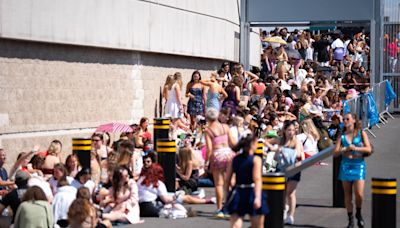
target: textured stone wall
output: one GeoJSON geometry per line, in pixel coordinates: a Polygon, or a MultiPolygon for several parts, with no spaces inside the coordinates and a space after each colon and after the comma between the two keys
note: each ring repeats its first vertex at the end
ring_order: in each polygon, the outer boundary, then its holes
{"type": "Polygon", "coordinates": [[[0,39],[0,146],[8,150],[8,163],[13,162],[18,152],[31,148],[35,143],[39,143],[45,150],[51,140],[56,138],[62,140],[65,152],[70,154],[71,137],[89,136],[88,131],[79,131],[79,129],[93,128],[103,123],[114,122],[121,122],[130,124],[136,122],[143,116],[154,118],[155,101],[159,98],[160,88],[164,83],[167,75],[178,71],[183,74],[185,86],[188,81],[194,69],[199,69],[204,77],[208,77],[211,70],[217,70],[222,60],[214,60],[168,55],[121,51],[71,46],[4,40],[0,39]]]}

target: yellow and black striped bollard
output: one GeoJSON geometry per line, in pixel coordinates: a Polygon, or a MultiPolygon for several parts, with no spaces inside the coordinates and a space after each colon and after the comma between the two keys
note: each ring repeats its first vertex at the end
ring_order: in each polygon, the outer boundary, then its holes
{"type": "Polygon", "coordinates": [[[286,181],[284,173],[268,173],[262,177],[262,189],[267,192],[267,198],[269,213],[266,217],[264,223],[264,227],[273,228],[284,228],[283,217],[284,204],[285,194],[285,187],[286,181]]]}
{"type": "Polygon", "coordinates": [[[175,140],[163,139],[158,139],[157,142],[157,146],[156,150],[158,155],[158,162],[162,167],[164,171],[165,180],[165,184],[168,191],[169,192],[175,192],[176,167],[176,144],[175,140]]]}
{"type": "Polygon", "coordinates": [[[157,148],[157,140],[160,139],[168,139],[169,137],[170,120],[165,118],[155,118],[153,127],[154,131],[153,138],[154,148],[157,148]]]}
{"type": "Polygon", "coordinates": [[[257,151],[256,149],[255,155],[260,156],[262,159],[263,157],[263,147],[264,145],[262,141],[258,141],[257,146],[257,151]]]}
{"type": "Polygon", "coordinates": [[[77,157],[81,167],[84,168],[89,168],[90,170],[91,150],[92,149],[91,144],[92,142],[90,138],[73,138],[72,141],[72,147],[73,155],[74,153],[77,157]]]}
{"type": "Polygon", "coordinates": [[[388,228],[396,228],[396,204],[397,184],[395,178],[372,178],[372,228],[379,228],[383,227],[388,228]]]}

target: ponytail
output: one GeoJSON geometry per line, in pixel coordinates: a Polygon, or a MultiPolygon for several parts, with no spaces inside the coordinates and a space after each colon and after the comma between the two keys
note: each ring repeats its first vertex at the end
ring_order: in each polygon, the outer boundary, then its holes
{"type": "Polygon", "coordinates": [[[247,157],[249,154],[252,143],[254,141],[257,139],[254,134],[249,134],[246,136],[241,138],[237,144],[231,149],[236,152],[240,152],[241,150],[241,156],[247,157]]]}

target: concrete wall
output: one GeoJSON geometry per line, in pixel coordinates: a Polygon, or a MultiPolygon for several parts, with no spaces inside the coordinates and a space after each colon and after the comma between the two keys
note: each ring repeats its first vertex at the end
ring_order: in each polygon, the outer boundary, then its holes
{"type": "Polygon", "coordinates": [[[100,124],[110,122],[137,123],[142,116],[153,118],[156,100],[159,98],[160,88],[164,83],[167,75],[178,71],[183,74],[185,86],[194,70],[199,69],[203,77],[208,77],[211,71],[215,71],[220,67],[221,61],[217,60],[169,55],[117,50],[17,41],[0,39],[0,144],[10,153],[9,162],[14,161],[18,152],[29,149],[37,142],[45,149],[53,138],[61,138],[65,147],[65,152],[70,153],[71,138],[79,136],[89,136],[93,129],[78,131],[74,129],[94,128],[100,124]]]}
{"type": "Polygon", "coordinates": [[[189,1],[175,0],[84,0],[0,0],[0,37],[6,38],[31,40],[55,43],[60,43],[102,47],[192,56],[237,61],[239,52],[235,53],[235,33],[239,33],[239,23],[238,6],[236,0],[193,0],[189,1]]]}

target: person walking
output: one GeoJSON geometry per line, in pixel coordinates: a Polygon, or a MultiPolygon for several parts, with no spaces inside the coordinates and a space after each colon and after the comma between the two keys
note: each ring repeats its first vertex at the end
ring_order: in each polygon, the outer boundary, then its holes
{"type": "Polygon", "coordinates": [[[367,134],[362,130],[361,125],[356,114],[348,113],[344,116],[344,129],[342,135],[337,139],[334,154],[335,156],[342,155],[342,160],[340,164],[338,179],[342,181],[345,197],[345,204],[348,215],[348,228],[354,228],[353,207],[352,200],[354,188],[355,197],[356,211],[357,225],[361,228],[365,226],[365,223],[362,217],[361,211],[363,198],[364,198],[364,192],[366,169],[366,163],[365,165],[364,157],[369,155],[372,151],[371,145],[368,138],[367,134]]]}
{"type": "Polygon", "coordinates": [[[215,187],[215,192],[217,204],[217,210],[215,213],[215,217],[221,218],[225,217],[224,213],[222,210],[223,190],[225,177],[227,168],[235,154],[231,150],[230,146],[232,147],[235,143],[232,136],[228,125],[219,123],[218,118],[219,114],[217,110],[213,108],[209,108],[206,113],[206,117],[209,124],[208,128],[205,131],[205,136],[207,148],[207,153],[205,161],[205,165],[206,169],[210,164],[210,166],[213,176],[215,187]]]}
{"type": "Polygon", "coordinates": [[[266,193],[262,191],[261,171],[262,167],[262,158],[253,155],[257,148],[257,137],[251,134],[241,139],[233,148],[234,151],[238,153],[228,168],[225,183],[225,191],[228,192],[233,174],[235,174],[235,185],[232,190],[230,197],[227,198],[226,209],[231,216],[230,219],[231,227],[242,227],[243,218],[247,213],[250,217],[251,227],[255,228],[259,227],[260,228],[264,226],[264,215],[268,213],[267,201],[267,197],[266,193]]]}

